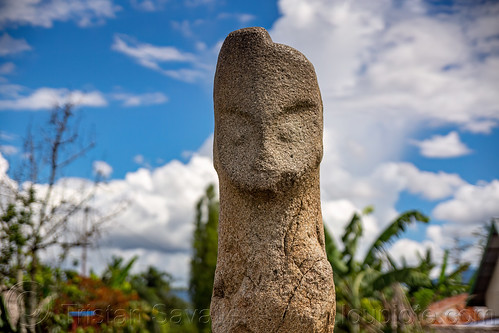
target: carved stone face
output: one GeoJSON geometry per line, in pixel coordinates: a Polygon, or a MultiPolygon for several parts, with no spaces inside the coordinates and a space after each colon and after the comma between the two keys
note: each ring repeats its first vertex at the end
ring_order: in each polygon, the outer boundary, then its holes
{"type": "Polygon", "coordinates": [[[260,191],[265,190],[278,191],[290,188],[313,170],[317,169],[322,157],[322,103],[314,69],[310,63],[301,53],[287,46],[273,43],[265,30],[258,28],[247,28],[228,36],[222,48],[218,61],[214,93],[215,123],[214,160],[218,174],[223,173],[235,186],[248,191],[260,191]]]}

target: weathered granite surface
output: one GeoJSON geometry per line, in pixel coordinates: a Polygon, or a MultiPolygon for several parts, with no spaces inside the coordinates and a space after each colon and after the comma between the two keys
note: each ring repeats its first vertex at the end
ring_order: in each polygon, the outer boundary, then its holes
{"type": "Polygon", "coordinates": [[[213,333],[314,332],[333,332],[335,309],[333,274],[325,253],[319,189],[319,165],[322,158],[322,102],[313,65],[301,53],[291,47],[273,42],[264,28],[247,28],[232,32],[227,36],[219,55],[214,85],[215,130],[214,147],[214,164],[219,176],[220,193],[219,247],[211,309],[213,333]]]}

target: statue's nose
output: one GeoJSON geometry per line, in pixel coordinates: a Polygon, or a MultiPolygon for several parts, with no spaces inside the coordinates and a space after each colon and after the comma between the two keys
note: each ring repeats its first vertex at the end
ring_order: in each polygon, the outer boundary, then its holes
{"type": "Polygon", "coordinates": [[[256,141],[255,147],[255,167],[258,169],[266,169],[274,167],[276,163],[276,159],[275,158],[277,154],[276,149],[276,140],[275,136],[277,123],[276,125],[275,121],[272,116],[272,111],[264,108],[258,110],[257,125],[257,132],[255,137],[256,141]]]}

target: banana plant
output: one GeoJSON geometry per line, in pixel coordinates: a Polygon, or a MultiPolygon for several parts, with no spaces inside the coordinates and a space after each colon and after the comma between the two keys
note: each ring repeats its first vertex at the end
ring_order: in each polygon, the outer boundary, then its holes
{"type": "Polygon", "coordinates": [[[337,311],[335,332],[381,332],[385,330],[387,321],[384,300],[389,297],[397,284],[405,283],[429,287],[432,285],[428,275],[423,272],[418,271],[418,267],[405,266],[398,268],[386,250],[387,246],[403,233],[410,224],[417,222],[428,223],[429,218],[418,211],[412,210],[403,213],[394,220],[388,226],[376,239],[370,247],[362,260],[358,259],[358,245],[361,240],[363,233],[362,217],[369,214],[373,211],[373,207],[368,207],[361,213],[354,213],[341,238],[343,245],[342,251],[325,227],[325,238],[326,252],[333,269],[336,287],[337,311]]]}

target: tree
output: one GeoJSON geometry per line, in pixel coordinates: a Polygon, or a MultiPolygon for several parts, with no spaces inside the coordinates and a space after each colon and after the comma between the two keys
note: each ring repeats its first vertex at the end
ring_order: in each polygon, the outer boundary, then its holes
{"type": "Polygon", "coordinates": [[[346,227],[341,239],[343,246],[342,251],[325,227],[325,238],[326,252],[333,269],[336,289],[337,311],[335,332],[377,332],[396,328],[399,320],[398,314],[406,312],[409,316],[416,316],[408,302],[401,284],[430,286],[430,282],[427,275],[418,271],[416,267],[397,267],[395,263],[386,250],[386,246],[401,234],[409,224],[416,222],[428,223],[429,218],[417,211],[408,211],[398,216],[377,238],[369,248],[363,259],[359,261],[357,250],[359,242],[363,233],[362,216],[372,213],[372,208],[368,207],[364,210],[362,215],[355,213],[346,227]],[[388,321],[392,325],[389,327],[385,326],[388,321]]]}
{"type": "Polygon", "coordinates": [[[193,238],[193,256],[191,260],[190,293],[193,306],[195,311],[194,316],[199,332],[210,332],[210,321],[206,319],[210,305],[217,257],[218,243],[217,239],[218,235],[219,203],[216,198],[214,185],[210,185],[206,190],[205,194],[198,202],[196,206],[196,215],[195,228],[193,238]]]}
{"type": "Polygon", "coordinates": [[[171,286],[172,278],[170,274],[158,270],[151,265],[146,271],[133,276],[131,282],[133,290],[137,292],[139,297],[148,306],[144,306],[150,314],[146,327],[149,332],[181,332],[183,333],[196,332],[196,328],[191,321],[186,310],[188,306],[183,300],[173,294],[171,286]]]}
{"type": "Polygon", "coordinates": [[[26,281],[29,288],[28,298],[24,308],[20,309],[22,314],[18,323],[19,331],[35,331],[36,317],[25,315],[36,313],[39,309],[41,295],[37,289],[36,277],[41,267],[40,253],[54,247],[60,249],[62,259],[71,248],[87,245],[98,237],[104,223],[116,214],[101,215],[83,231],[77,220],[90,205],[99,181],[99,176],[95,182],[82,181],[77,184],[62,184],[61,179],[64,169],[95,146],[93,141],[84,140],[75,120],[74,105],[68,103],[53,109],[47,123],[36,138],[29,130],[24,142],[25,158],[20,168],[14,171],[16,182],[8,178],[1,179],[0,188],[2,196],[0,202],[0,239],[2,258],[0,262],[0,280],[6,284],[17,282],[17,287],[22,293],[26,281]]]}
{"type": "MultiPolygon", "coordinates": [[[[428,305],[434,302],[448,297],[457,295],[468,291],[469,285],[463,284],[462,277],[462,273],[469,269],[470,263],[461,263],[455,266],[453,270],[448,273],[449,257],[450,259],[449,250],[445,250],[442,261],[438,278],[434,279],[430,279],[431,283],[429,286],[409,285],[409,290],[408,292],[412,303],[416,311],[420,312],[426,309],[428,305]]],[[[425,256],[423,257],[418,254],[419,258],[419,263],[417,270],[425,274],[429,277],[432,270],[436,265],[432,262],[432,254],[430,249],[428,249],[425,256]]]]}

